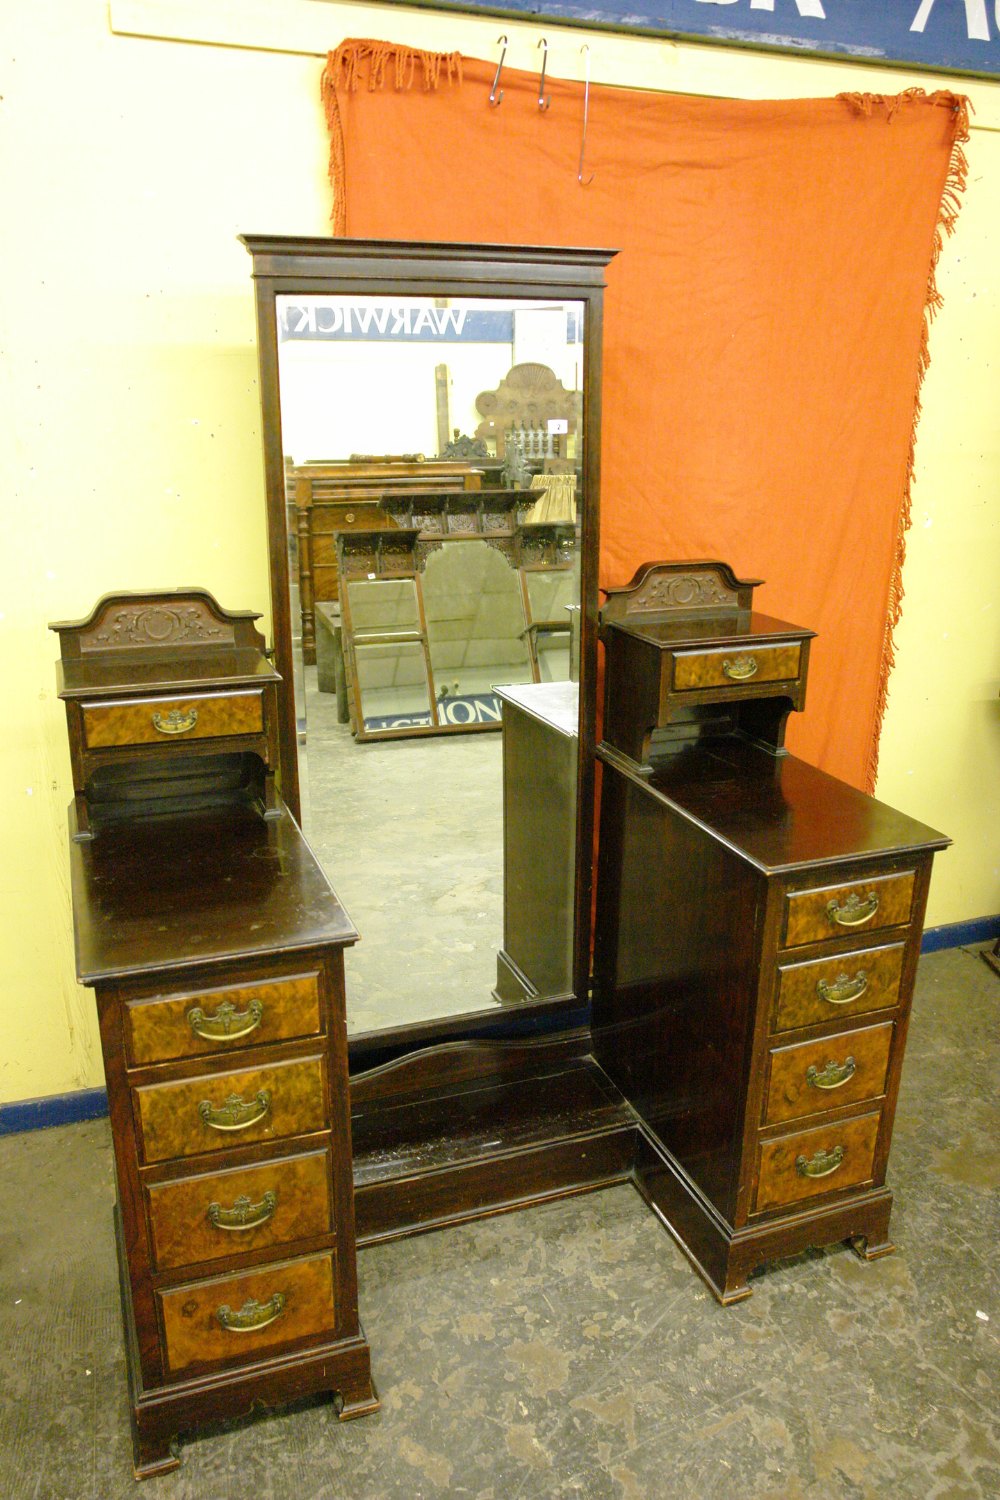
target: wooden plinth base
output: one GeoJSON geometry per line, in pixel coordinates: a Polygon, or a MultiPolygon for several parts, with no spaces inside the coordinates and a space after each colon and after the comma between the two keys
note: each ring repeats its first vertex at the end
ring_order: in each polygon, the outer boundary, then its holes
{"type": "Polygon", "coordinates": [[[858,1254],[869,1261],[894,1251],[887,1235],[893,1195],[885,1187],[868,1190],[828,1206],[813,1207],[735,1231],[716,1212],[683,1170],[655,1139],[642,1132],[639,1138],[634,1179],[636,1187],[719,1301],[728,1306],[753,1294],[747,1280],[749,1273],[765,1262],[842,1241],[850,1241],[858,1254]]]}

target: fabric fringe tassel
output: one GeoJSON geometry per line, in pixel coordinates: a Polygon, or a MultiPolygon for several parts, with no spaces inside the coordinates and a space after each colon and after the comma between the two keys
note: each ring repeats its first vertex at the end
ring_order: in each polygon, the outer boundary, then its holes
{"type": "Polygon", "coordinates": [[[912,522],[912,491],[914,478],[917,430],[922,409],[921,390],[930,363],[929,328],[944,302],[936,283],[936,273],[945,238],[954,232],[968,175],[968,162],[963,148],[969,139],[969,115],[971,104],[967,97],[942,90],[929,95],[923,89],[911,88],[896,96],[850,93],[837,96],[860,113],[870,117],[876,110],[884,111],[888,123],[905,104],[918,103],[951,109],[954,118],[951,154],[934,235],[925,299],[923,325],[918,356],[911,429],[898,522],[895,552],[889,581],[886,616],[872,732],[865,772],[865,790],[872,795],[877,782],[880,738],[888,700],[888,682],[895,660],[895,630],[902,615],[903,570],[906,554],[906,535],[912,522]]]}
{"type": "Polygon", "coordinates": [[[344,42],[327,56],[321,87],[330,141],[329,175],[333,191],[333,211],[331,216],[334,234],[342,237],[346,232],[345,155],[342,123],[337,90],[357,91],[366,77],[369,92],[391,86],[397,91],[413,89],[419,69],[424,91],[436,90],[442,84],[462,83],[462,56],[460,52],[435,53],[381,41],[352,39],[344,42]]]}

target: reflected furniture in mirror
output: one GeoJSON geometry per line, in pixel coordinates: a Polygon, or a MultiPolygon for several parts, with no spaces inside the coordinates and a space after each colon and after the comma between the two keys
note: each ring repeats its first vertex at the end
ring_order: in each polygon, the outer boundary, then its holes
{"type": "Polygon", "coordinates": [[[400,526],[393,530],[345,533],[337,538],[344,671],[351,728],[358,739],[499,729],[502,716],[497,684],[569,680],[572,666],[571,636],[579,592],[577,535],[574,525],[517,524],[525,508],[514,492],[499,491],[484,500],[482,493],[448,497],[438,510],[403,508],[400,500],[384,501],[400,521],[415,519],[422,529],[400,526]]]}
{"type": "Polygon", "coordinates": [[[358,1319],[344,991],[344,951],[358,936],[295,823],[273,790],[276,677],[251,613],[226,611],[203,589],[105,596],[86,620],[58,623],[60,693],[66,701],[77,795],[70,809],[72,902],[78,979],[95,990],[111,1120],[117,1202],[114,1210],[136,1477],[144,1478],[176,1467],[175,1439],[183,1430],[316,1393],[337,1393],[342,1419],[377,1410],[367,1344],[358,1319]]]}
{"type": "MultiPolygon", "coordinates": [[[[611,251],[248,237],[256,293],[275,661],[282,678],[281,788],[363,935],[347,962],[358,1243],[622,1179],[630,1169],[635,1122],[591,1056],[588,1029],[595,711],[601,335],[604,273],[611,251]],[[557,958],[518,986],[497,983],[505,940],[504,819],[518,799],[523,827],[542,814],[547,782],[540,776],[505,784],[501,734],[352,737],[298,642],[286,483],[318,454],[333,468],[361,452],[404,455],[440,452],[442,427],[480,444],[477,402],[520,368],[545,371],[546,402],[557,385],[558,414],[546,406],[536,423],[523,405],[515,429],[546,452],[527,453],[527,480],[511,489],[498,483],[496,441],[457,460],[473,478],[459,492],[401,481],[382,488],[379,525],[363,524],[359,508],[337,514],[338,593],[351,681],[368,716],[362,649],[411,654],[423,712],[474,667],[473,690],[572,689],[574,730],[563,737],[559,800],[545,808],[560,900],[552,906],[541,882],[535,913],[557,958]],[[504,579],[504,652],[475,651],[470,604],[484,599],[487,571],[504,579]],[[532,487],[532,465],[556,467],[573,504],[564,517],[533,525],[535,507],[550,498],[532,487]]],[[[402,695],[414,684],[382,682],[378,717],[417,707],[402,695]]]]}

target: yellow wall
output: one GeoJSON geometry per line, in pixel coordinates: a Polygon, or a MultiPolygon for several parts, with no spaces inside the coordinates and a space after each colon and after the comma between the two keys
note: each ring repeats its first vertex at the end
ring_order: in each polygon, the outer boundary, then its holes
{"type": "MultiPolygon", "coordinates": [[[[499,22],[407,10],[298,0],[114,0],[97,0],[41,0],[33,6],[3,7],[6,137],[0,176],[6,223],[0,319],[7,341],[0,406],[11,422],[1,446],[8,541],[2,552],[3,731],[0,746],[3,799],[0,1102],[99,1084],[101,1072],[92,998],[75,985],[64,829],[70,790],[63,713],[53,691],[56,645],[46,622],[85,613],[104,590],[201,583],[232,607],[265,607],[267,592],[253,315],[248,259],[238,232],[328,233],[325,128],[319,101],[320,52],[348,35],[379,36],[493,56],[499,22]],[[162,38],[170,35],[231,43],[216,46],[162,38]]],[[[939,273],[947,305],[936,323],[918,452],[919,476],[906,577],[906,604],[883,744],[879,795],[952,834],[956,846],[938,861],[929,920],[943,924],[1000,910],[996,825],[1000,738],[997,654],[997,482],[1000,470],[995,371],[1000,330],[995,254],[1000,231],[1000,86],[968,81],[977,110],[967,201],[939,273]]],[[[550,72],[582,76],[581,42],[588,39],[594,80],[684,91],[786,97],[936,83],[913,75],[551,28],[550,72]]],[[[504,21],[512,67],[535,67],[540,27],[504,21]]]]}

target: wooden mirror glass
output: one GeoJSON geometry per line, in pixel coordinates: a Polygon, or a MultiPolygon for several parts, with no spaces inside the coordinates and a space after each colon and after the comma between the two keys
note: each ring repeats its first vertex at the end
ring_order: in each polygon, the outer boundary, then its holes
{"type": "Polygon", "coordinates": [[[247,235],[256,291],[275,663],[280,675],[281,789],[363,937],[348,966],[348,1023],[354,1056],[378,1056],[471,1035],[523,1035],[583,1009],[588,991],[596,636],[602,291],[610,251],[283,238],[247,235]]]}

